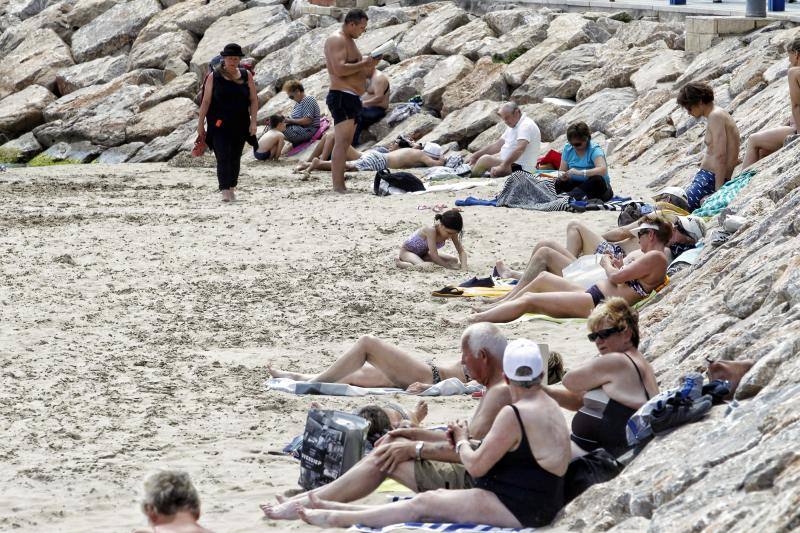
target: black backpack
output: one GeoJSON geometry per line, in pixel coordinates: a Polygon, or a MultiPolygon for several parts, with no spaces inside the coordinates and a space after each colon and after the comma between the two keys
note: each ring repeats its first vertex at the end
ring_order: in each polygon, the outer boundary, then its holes
{"type": "Polygon", "coordinates": [[[388,190],[388,187],[393,187],[408,192],[424,191],[425,187],[421,180],[414,175],[408,172],[390,172],[387,168],[376,172],[373,189],[375,195],[384,196],[391,194],[388,190]]]}
{"type": "Polygon", "coordinates": [[[618,226],[620,227],[628,225],[638,220],[645,215],[654,211],[654,209],[652,205],[642,202],[633,201],[626,204],[618,217],[618,226]]]}

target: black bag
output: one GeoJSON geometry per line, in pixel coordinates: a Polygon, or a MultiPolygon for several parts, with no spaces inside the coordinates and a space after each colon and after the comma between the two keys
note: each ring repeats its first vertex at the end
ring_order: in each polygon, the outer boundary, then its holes
{"type": "Polygon", "coordinates": [[[301,451],[301,467],[299,483],[304,489],[309,490],[326,484],[336,479],[349,469],[363,457],[369,424],[364,418],[345,412],[330,410],[311,409],[308,413],[301,451]]]}
{"type": "Polygon", "coordinates": [[[592,485],[605,482],[615,478],[622,470],[624,466],[602,447],[573,460],[569,464],[564,480],[564,489],[565,505],[577,497],[592,485]]]}
{"type": "Polygon", "coordinates": [[[421,180],[414,175],[408,172],[390,172],[387,168],[376,172],[373,189],[375,195],[382,196],[390,195],[389,186],[407,192],[425,191],[425,187],[421,180]]]}
{"type": "Polygon", "coordinates": [[[626,226],[638,220],[645,215],[653,212],[653,207],[650,205],[643,202],[628,202],[618,217],[618,227],[626,226]]]}

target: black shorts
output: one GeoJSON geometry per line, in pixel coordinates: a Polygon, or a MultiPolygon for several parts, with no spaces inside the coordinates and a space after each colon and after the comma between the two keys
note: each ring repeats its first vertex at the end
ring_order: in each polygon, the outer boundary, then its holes
{"type": "Polygon", "coordinates": [[[326,100],[326,104],[330,111],[334,121],[334,125],[347,120],[358,120],[361,114],[362,106],[360,97],[343,91],[334,90],[330,90],[327,95],[326,100]]]}

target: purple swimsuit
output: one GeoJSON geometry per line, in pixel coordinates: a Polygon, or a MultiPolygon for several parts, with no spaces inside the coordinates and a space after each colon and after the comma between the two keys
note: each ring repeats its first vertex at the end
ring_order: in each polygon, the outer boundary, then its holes
{"type": "MultiPolygon", "coordinates": [[[[423,259],[429,252],[427,239],[419,233],[419,230],[418,230],[403,243],[403,247],[410,252],[413,253],[423,259]]],[[[445,245],[446,241],[437,241],[437,249],[441,249],[445,245]]]]}

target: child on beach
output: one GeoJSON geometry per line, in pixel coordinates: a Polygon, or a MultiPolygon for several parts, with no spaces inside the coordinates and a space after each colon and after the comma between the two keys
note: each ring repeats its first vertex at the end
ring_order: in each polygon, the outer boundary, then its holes
{"type": "Polygon", "coordinates": [[[417,267],[427,262],[434,263],[449,269],[467,269],[467,256],[461,244],[460,237],[463,227],[463,221],[459,210],[452,209],[435,216],[435,225],[419,228],[400,247],[399,254],[395,261],[397,266],[401,268],[417,267]],[[443,247],[448,239],[452,241],[458,254],[458,258],[444,254],[440,254],[438,250],[443,247]]]}
{"type": "Polygon", "coordinates": [[[276,114],[269,117],[270,127],[268,131],[259,139],[258,147],[254,149],[254,157],[258,160],[262,161],[271,160],[277,160],[281,154],[285,143],[284,132],[286,128],[285,118],[282,115],[276,114]]]}

